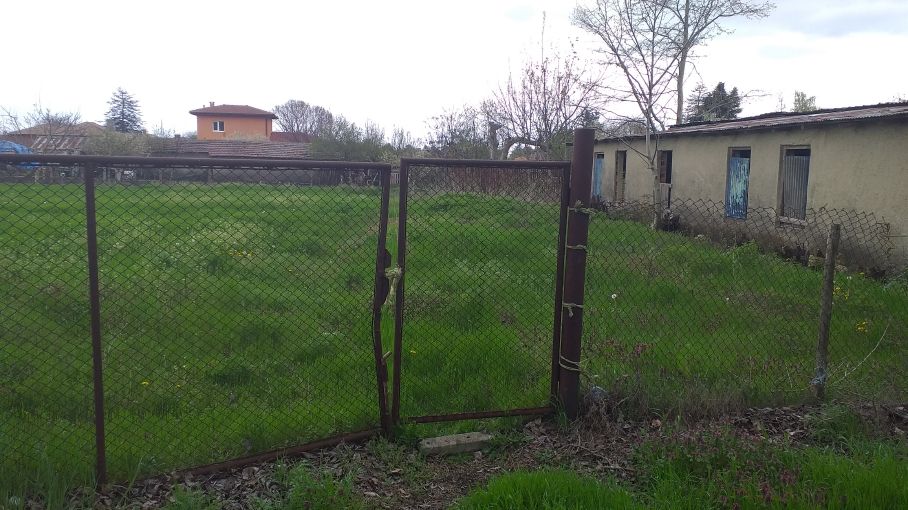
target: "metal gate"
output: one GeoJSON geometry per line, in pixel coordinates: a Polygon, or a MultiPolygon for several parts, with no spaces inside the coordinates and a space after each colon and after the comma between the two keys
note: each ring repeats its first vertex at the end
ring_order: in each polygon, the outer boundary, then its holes
{"type": "Polygon", "coordinates": [[[395,302],[395,331],[393,353],[392,419],[396,422],[416,423],[548,413],[555,395],[561,318],[562,270],[570,162],[405,159],[401,161],[397,257],[400,279],[395,302]]]}
{"type": "Polygon", "coordinates": [[[22,375],[14,383],[0,379],[11,391],[0,396],[0,476],[21,476],[23,486],[49,466],[63,483],[86,484],[92,481],[125,480],[195,466],[196,473],[224,469],[370,436],[388,423],[377,316],[381,310],[391,168],[389,164],[287,160],[26,155],[0,155],[0,282],[7,304],[0,313],[0,365],[15,366],[22,375]]]}

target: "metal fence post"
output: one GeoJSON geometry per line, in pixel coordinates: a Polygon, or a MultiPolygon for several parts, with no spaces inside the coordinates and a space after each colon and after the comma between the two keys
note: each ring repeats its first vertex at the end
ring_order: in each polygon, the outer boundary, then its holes
{"type": "Polygon", "coordinates": [[[585,210],[590,204],[595,129],[575,129],[570,180],[570,207],[568,211],[567,237],[562,312],[562,331],[559,358],[559,397],[568,418],[573,419],[579,415],[579,393],[581,342],[586,261],[586,248],[588,236],[589,213],[585,210]]]}
{"type": "Polygon", "coordinates": [[[394,425],[400,424],[400,408],[402,344],[405,299],[404,299],[406,274],[407,226],[408,190],[409,178],[409,161],[402,159],[400,165],[399,180],[398,226],[397,265],[401,272],[395,302],[395,329],[393,361],[391,420],[394,425]]]}
{"type": "Polygon", "coordinates": [[[379,229],[377,242],[375,284],[373,306],[373,346],[376,368],[380,422],[384,434],[390,434],[392,427],[387,402],[387,386],[388,374],[384,354],[381,328],[382,312],[386,298],[390,290],[388,280],[384,274],[390,263],[390,258],[386,248],[386,241],[388,225],[390,189],[390,167],[380,170],[381,196],[379,219],[379,229]]]}
{"type": "Polygon", "coordinates": [[[816,372],[812,383],[814,387],[816,396],[819,400],[825,398],[825,387],[827,378],[828,358],[828,346],[833,300],[836,261],[842,227],[838,224],[832,224],[828,235],[826,247],[822,289],[821,294],[821,306],[816,361],[816,372]]]}
{"type": "Polygon", "coordinates": [[[99,277],[97,243],[95,187],[95,177],[96,165],[90,163],[83,166],[83,173],[85,190],[86,218],[86,229],[89,289],[90,327],[92,346],[93,380],[94,400],[96,465],[96,476],[98,485],[104,485],[107,481],[105,442],[104,395],[103,388],[101,330],[99,277]]]}
{"type": "Polygon", "coordinates": [[[553,334],[551,378],[550,387],[550,400],[553,405],[557,403],[559,399],[558,389],[560,373],[560,363],[559,358],[563,307],[562,309],[564,284],[564,264],[567,224],[567,211],[570,201],[570,176],[571,166],[562,168],[562,181],[560,203],[558,244],[556,251],[557,260],[556,267],[555,294],[553,316],[553,334]]]}

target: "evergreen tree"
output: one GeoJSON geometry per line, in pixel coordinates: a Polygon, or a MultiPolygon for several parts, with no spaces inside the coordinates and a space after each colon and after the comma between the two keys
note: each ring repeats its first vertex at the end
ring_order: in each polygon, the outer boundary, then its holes
{"type": "Polygon", "coordinates": [[[687,122],[699,122],[734,119],[741,113],[741,99],[736,86],[730,92],[726,91],[724,82],[719,82],[713,91],[704,94],[705,89],[702,85],[694,89],[687,108],[687,122]]]}
{"type": "Polygon", "coordinates": [[[107,126],[118,132],[125,133],[137,133],[144,132],[139,105],[137,101],[127,92],[119,87],[108,102],[109,109],[105,117],[107,126]]]}

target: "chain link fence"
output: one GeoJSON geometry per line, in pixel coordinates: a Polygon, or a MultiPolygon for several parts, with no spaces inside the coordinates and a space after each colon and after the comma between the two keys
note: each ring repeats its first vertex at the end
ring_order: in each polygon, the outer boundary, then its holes
{"type": "Polygon", "coordinates": [[[21,479],[52,466],[61,478],[89,483],[95,464],[92,386],[92,339],[90,333],[84,172],[91,172],[95,197],[106,457],[110,478],[119,480],[242,457],[379,426],[372,320],[383,174],[391,172],[388,165],[300,163],[298,168],[277,163],[227,163],[205,160],[132,164],[97,159],[78,164],[43,164],[39,167],[8,166],[0,190],[0,279],[6,303],[1,307],[0,412],[0,479],[21,479]]]}
{"type": "Polygon", "coordinates": [[[405,228],[398,255],[405,254],[405,279],[402,318],[402,343],[398,345],[399,413],[406,418],[443,419],[443,414],[456,416],[546,406],[550,404],[553,327],[562,187],[569,165],[563,163],[479,162],[405,161],[401,174],[407,185],[401,188],[401,228],[405,228]]]}
{"type": "Polygon", "coordinates": [[[744,220],[725,219],[723,203],[674,199],[660,231],[650,229],[652,205],[644,203],[607,204],[594,211],[568,203],[570,163],[404,159],[398,175],[382,164],[151,158],[27,157],[0,156],[0,367],[0,494],[24,492],[40,473],[51,473],[65,484],[91,484],[94,470],[122,479],[261,455],[323,439],[390,428],[386,396],[395,422],[423,422],[551,412],[553,399],[580,371],[587,396],[613,408],[701,414],[743,406],[794,403],[809,398],[815,376],[826,243],[832,224],[842,225],[829,335],[828,395],[841,400],[895,402],[908,399],[908,283],[887,225],[871,214],[831,209],[809,210],[805,221],[780,224],[773,209],[751,209],[744,220]],[[580,292],[583,278],[563,268],[567,249],[586,254],[585,303],[563,300],[563,291],[580,292]],[[568,213],[591,218],[587,243],[566,246],[568,213]],[[574,328],[570,341],[574,347],[584,320],[581,360],[565,357],[563,323],[574,328]],[[98,293],[89,293],[89,266],[96,262],[98,293]],[[384,241],[397,237],[397,269],[384,241]],[[95,382],[103,382],[103,400],[93,397],[95,382]],[[101,363],[103,379],[93,379],[93,362],[101,363]],[[398,201],[390,201],[391,183],[399,183],[398,201]],[[393,379],[387,380],[386,360],[392,357],[393,379]],[[96,460],[95,440],[107,448],[96,460]],[[94,405],[105,404],[99,424],[94,405]]]}
{"type": "MultiPolygon", "coordinates": [[[[92,391],[92,356],[88,311],[85,190],[80,181],[51,186],[37,183],[32,175],[20,184],[0,184],[0,293],[4,297],[0,309],[0,463],[0,488],[26,476],[32,477],[52,466],[66,465],[81,481],[90,480],[94,464],[94,419],[92,391]]],[[[25,169],[18,168],[8,171],[25,173],[25,169]]]]}
{"type": "Polygon", "coordinates": [[[722,203],[672,199],[672,213],[664,222],[664,231],[651,230],[652,206],[647,203],[609,204],[593,217],[590,225],[583,349],[584,385],[599,388],[590,396],[633,408],[691,414],[712,413],[740,406],[796,403],[811,397],[815,374],[826,241],[833,224],[841,224],[841,240],[834,283],[827,386],[830,398],[867,402],[904,402],[908,394],[908,287],[894,260],[888,226],[869,213],[831,209],[809,210],[805,223],[780,224],[773,209],[749,209],[745,221],[726,219],[722,203]]]}

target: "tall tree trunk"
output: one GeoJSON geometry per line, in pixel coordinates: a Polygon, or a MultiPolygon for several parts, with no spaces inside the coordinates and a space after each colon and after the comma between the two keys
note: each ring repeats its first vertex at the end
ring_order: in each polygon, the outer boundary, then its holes
{"type": "Polygon", "coordinates": [[[677,87],[677,94],[676,117],[675,124],[680,124],[683,122],[684,100],[684,77],[687,57],[686,52],[682,52],[678,65],[677,87]]]}
{"type": "Polygon", "coordinates": [[[686,65],[689,50],[691,46],[690,41],[690,0],[685,0],[682,22],[682,39],[678,64],[677,83],[677,98],[676,117],[675,124],[680,124],[683,122],[684,96],[684,85],[686,65]]]}
{"type": "Polygon", "coordinates": [[[653,220],[651,226],[652,230],[660,230],[662,226],[662,214],[663,212],[661,186],[657,158],[658,154],[652,147],[651,130],[648,126],[648,131],[645,138],[645,149],[648,159],[648,166],[653,178],[653,220]]]}

